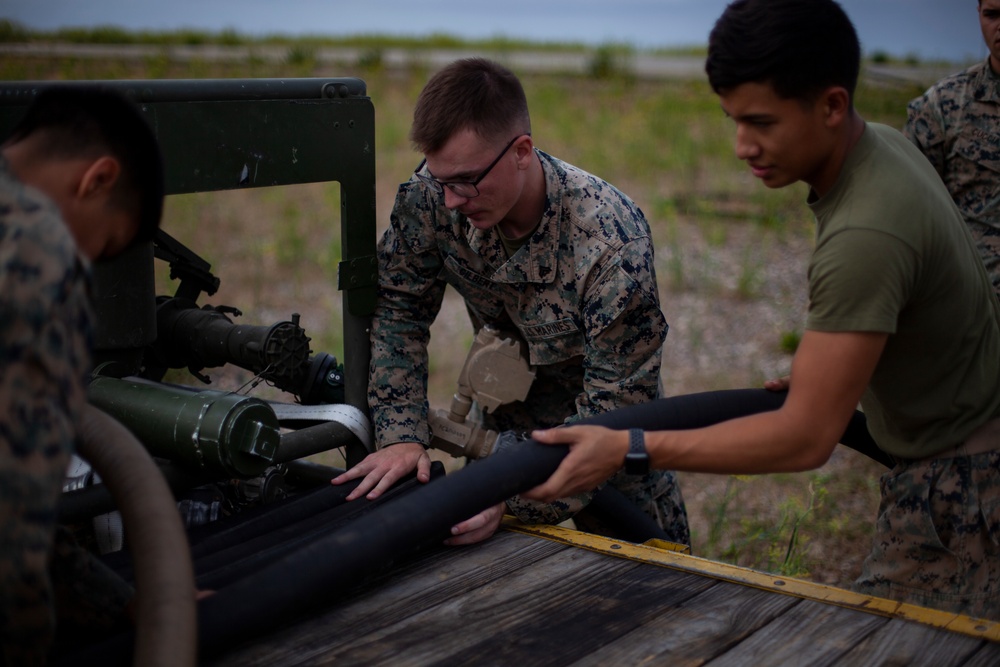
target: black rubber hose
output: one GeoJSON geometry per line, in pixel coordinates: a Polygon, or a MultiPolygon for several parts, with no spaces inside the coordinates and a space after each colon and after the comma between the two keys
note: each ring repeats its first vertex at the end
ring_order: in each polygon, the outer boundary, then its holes
{"type": "Polygon", "coordinates": [[[134,664],[143,667],[195,665],[197,649],[195,591],[192,565],[184,529],[173,496],[153,460],[145,449],[123,425],[89,404],[85,409],[80,427],[80,455],[89,462],[105,483],[121,512],[135,561],[136,577],[136,623],[134,664]]]}
{"type": "MultiPolygon", "coordinates": [[[[323,604],[333,603],[367,573],[383,568],[416,545],[443,540],[452,525],[543,482],[554,472],[568,450],[566,446],[546,446],[527,440],[433,482],[420,486],[408,494],[395,500],[243,578],[199,602],[199,629],[201,658],[211,657],[242,641],[257,637],[293,620],[323,604]]],[[[616,428],[639,427],[649,430],[694,428],[753,413],[776,409],[784,402],[784,394],[760,390],[735,390],[679,396],[606,413],[583,422],[616,428]]],[[[855,415],[841,442],[877,459],[877,449],[864,427],[863,415],[855,415]]]]}
{"type": "MultiPolygon", "coordinates": [[[[336,486],[330,484],[330,477],[326,478],[324,486],[274,502],[244,511],[230,518],[189,529],[189,538],[193,558],[198,565],[206,556],[228,550],[235,546],[242,546],[253,540],[274,535],[290,526],[306,525],[317,522],[317,518],[326,515],[332,511],[340,511],[345,519],[372,511],[377,506],[411,491],[416,484],[416,474],[412,473],[396,483],[391,489],[374,501],[363,498],[355,502],[347,502],[345,497],[360,484],[361,480],[355,480],[336,486]]],[[[431,480],[444,476],[445,470],[442,462],[434,461],[431,466],[431,480]]],[[[338,514],[337,523],[344,523],[338,514]]],[[[327,523],[328,528],[333,524],[327,523]]]]}
{"type": "MultiPolygon", "coordinates": [[[[586,421],[618,429],[636,427],[652,430],[696,428],[751,414],[779,409],[783,404],[788,391],[776,392],[763,389],[743,389],[708,392],[676,397],[622,409],[586,421]]],[[[606,486],[583,511],[599,521],[613,538],[640,543],[652,538],[668,539],[662,528],[649,516],[612,487],[606,486]]],[[[867,430],[866,418],[862,412],[855,411],[841,439],[841,443],[889,467],[895,465],[889,455],[879,449],[867,430]]]]}
{"type": "Polygon", "coordinates": [[[522,491],[532,488],[548,478],[565,455],[567,447],[544,446],[529,440],[432,482],[305,546],[288,556],[227,587],[199,603],[199,631],[202,658],[209,657],[239,642],[258,636],[315,608],[320,604],[333,602],[365,573],[381,568],[417,544],[444,540],[451,526],[522,491]]]}
{"type": "MultiPolygon", "coordinates": [[[[203,581],[200,577],[213,555],[233,549],[248,549],[256,543],[271,541],[282,531],[297,530],[303,521],[313,521],[331,508],[342,505],[349,489],[334,488],[310,491],[287,499],[294,502],[278,502],[247,510],[237,515],[190,528],[188,532],[188,542],[190,546],[190,556],[195,566],[197,587],[212,589],[219,587],[217,583],[203,581]]],[[[103,555],[103,562],[125,579],[130,582],[135,577],[132,554],[127,549],[103,555]]]]}
{"type": "MultiPolygon", "coordinates": [[[[256,571],[353,522],[359,521],[382,505],[423,485],[413,475],[404,481],[396,484],[384,495],[373,501],[362,499],[333,507],[250,540],[222,549],[209,552],[195,560],[196,580],[201,588],[219,590],[244,577],[253,576],[256,571]]],[[[435,462],[441,474],[434,474],[432,469],[432,480],[443,475],[443,467],[439,462],[435,462]]],[[[332,554],[330,558],[337,559],[340,555],[332,554]]],[[[425,545],[410,545],[417,548],[425,545]]]]}
{"type": "MultiPolygon", "coordinates": [[[[595,494],[588,505],[574,517],[577,521],[577,527],[581,528],[579,521],[582,515],[584,520],[596,521],[600,529],[600,534],[613,539],[627,541],[640,544],[651,539],[671,541],[666,532],[653,518],[613,486],[606,485],[595,494]]],[[[584,525],[586,530],[592,530],[590,526],[584,525]]]]}
{"type": "MultiPolygon", "coordinates": [[[[58,507],[59,522],[66,524],[77,523],[91,519],[98,515],[116,511],[117,505],[109,490],[101,483],[95,484],[61,494],[58,507]]],[[[213,482],[219,481],[217,476],[193,473],[170,461],[154,459],[162,476],[175,497],[179,496],[196,487],[213,482]]]]}
{"type": "Polygon", "coordinates": [[[285,479],[292,487],[304,489],[310,487],[322,487],[329,486],[330,480],[344,473],[346,469],[317,463],[304,459],[300,459],[285,463],[285,479]]]}
{"type": "MultiPolygon", "coordinates": [[[[612,429],[641,428],[645,430],[676,430],[697,428],[748,415],[780,409],[784,403],[788,391],[777,392],[764,389],[737,389],[705,392],[672,397],[618,409],[580,422],[598,424],[612,429]]],[[[839,442],[890,468],[895,465],[893,459],[878,447],[868,431],[865,415],[855,410],[839,442]]]]}
{"type": "MultiPolygon", "coordinates": [[[[202,655],[208,655],[268,630],[276,619],[292,618],[319,603],[333,601],[362,571],[379,566],[410,545],[432,538],[444,537],[451,526],[483,510],[542,483],[555,471],[568,449],[563,446],[545,446],[528,439],[513,448],[499,452],[421,488],[319,540],[202,601],[199,614],[202,655]]],[[[710,392],[673,397],[609,412],[583,421],[618,429],[636,427],[652,430],[698,428],[741,416],[777,409],[783,404],[786,393],[757,389],[710,392]]],[[[855,414],[841,442],[879,461],[879,451],[868,433],[861,413],[855,414]]]]}

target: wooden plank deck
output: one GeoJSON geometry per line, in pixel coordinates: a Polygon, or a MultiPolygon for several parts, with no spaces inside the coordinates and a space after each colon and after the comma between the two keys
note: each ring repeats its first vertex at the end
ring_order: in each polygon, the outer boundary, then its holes
{"type": "Polygon", "coordinates": [[[489,541],[472,547],[435,549],[397,567],[350,596],[309,617],[232,650],[208,664],[216,666],[361,665],[491,665],[519,667],[664,664],[711,665],[1000,665],[1000,624],[867,597],[806,582],[780,578],[646,546],[623,543],[560,528],[522,528],[509,523],[489,541]]]}

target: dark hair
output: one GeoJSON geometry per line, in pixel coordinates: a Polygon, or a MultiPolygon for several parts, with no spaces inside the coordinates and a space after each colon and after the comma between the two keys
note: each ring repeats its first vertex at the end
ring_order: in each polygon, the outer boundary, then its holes
{"type": "Polygon", "coordinates": [[[745,83],[770,83],[779,97],[811,100],[828,86],[843,86],[848,92],[852,102],[860,68],[860,45],[854,26],[840,5],[833,0],[737,0],[728,5],[710,33],[706,69],[711,87],[717,94],[745,83]]]}
{"type": "Polygon", "coordinates": [[[135,216],[139,224],[133,243],[152,240],[159,226],[162,214],[164,191],[164,169],[160,147],[151,128],[137,107],[121,93],[99,85],[55,85],[42,89],[4,143],[17,142],[37,133],[42,137],[41,147],[45,156],[55,158],[96,157],[108,153],[120,162],[122,169],[112,195],[111,204],[135,216]]]}
{"type": "Polygon", "coordinates": [[[428,82],[420,94],[415,107],[410,138],[417,150],[426,154],[440,149],[458,130],[471,129],[487,140],[506,141],[511,133],[528,134],[531,130],[527,101],[521,82],[509,69],[489,60],[481,58],[468,58],[453,62],[436,73],[428,82]]]}

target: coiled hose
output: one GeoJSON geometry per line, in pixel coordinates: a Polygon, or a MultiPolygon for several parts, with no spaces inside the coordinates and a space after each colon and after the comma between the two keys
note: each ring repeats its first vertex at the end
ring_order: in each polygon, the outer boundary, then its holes
{"type": "Polygon", "coordinates": [[[174,667],[195,666],[197,658],[197,627],[194,577],[187,538],[174,498],[157,466],[146,450],[124,426],[96,407],[87,405],[80,426],[80,455],[89,462],[109,489],[123,518],[134,560],[136,577],[136,628],[133,661],[137,667],[174,667]]]}

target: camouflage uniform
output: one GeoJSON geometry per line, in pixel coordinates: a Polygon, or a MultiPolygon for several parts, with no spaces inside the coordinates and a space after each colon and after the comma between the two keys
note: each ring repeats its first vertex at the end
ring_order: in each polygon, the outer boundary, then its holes
{"type": "MultiPolygon", "coordinates": [[[[649,228],[639,207],[611,185],[536,149],[546,179],[547,207],[531,239],[509,259],[496,229],[476,230],[457,212],[447,210],[441,196],[414,179],[400,186],[388,229],[379,244],[379,301],[372,325],[372,357],[369,397],[378,447],[400,442],[429,443],[427,389],[429,329],[440,308],[447,284],[463,296],[475,327],[487,324],[515,334],[526,346],[536,377],[526,401],[503,406],[486,418],[487,426],[503,431],[552,426],[658,397],[661,348],[668,328],[659,306],[649,228]]],[[[674,473],[657,470],[645,476],[618,475],[609,482],[658,521],[675,541],[689,543],[686,513],[674,473]]],[[[572,517],[590,501],[592,493],[544,505],[516,497],[508,501],[508,509],[526,523],[557,523],[572,517]]]]}
{"type": "Polygon", "coordinates": [[[54,548],[57,504],[76,435],[75,424],[86,400],[84,380],[90,362],[91,316],[87,290],[87,265],[77,257],[76,247],[55,206],[36,191],[27,189],[14,178],[6,161],[0,158],[0,629],[0,643],[6,664],[28,665],[44,663],[53,635],[55,620],[53,588],[48,567],[54,548]]]}
{"type": "Polygon", "coordinates": [[[1000,580],[1000,514],[995,509],[1000,501],[1000,450],[972,453],[959,449],[951,454],[913,461],[902,461],[880,479],[881,499],[873,548],[854,587],[857,592],[977,617],[999,620],[996,593],[1000,580]]]}
{"type": "Polygon", "coordinates": [[[922,96],[910,102],[904,134],[920,148],[941,176],[969,226],[996,292],[1000,295],[1000,75],[993,72],[988,60],[939,81],[922,96]]]}

